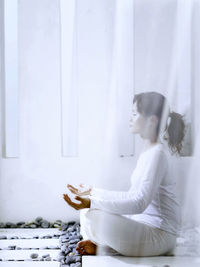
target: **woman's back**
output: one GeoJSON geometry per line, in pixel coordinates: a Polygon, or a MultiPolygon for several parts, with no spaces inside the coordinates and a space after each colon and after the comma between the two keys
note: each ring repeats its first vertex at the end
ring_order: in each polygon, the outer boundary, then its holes
{"type": "Polygon", "coordinates": [[[138,159],[137,165],[132,174],[131,179],[132,185],[130,191],[140,192],[149,204],[143,212],[144,213],[128,216],[135,220],[149,224],[153,226],[177,235],[179,234],[180,222],[180,206],[177,199],[176,192],[176,183],[175,178],[169,167],[169,155],[168,153],[162,144],[158,144],[153,147],[142,153],[138,159]],[[153,192],[146,192],[151,191],[153,192]]]}

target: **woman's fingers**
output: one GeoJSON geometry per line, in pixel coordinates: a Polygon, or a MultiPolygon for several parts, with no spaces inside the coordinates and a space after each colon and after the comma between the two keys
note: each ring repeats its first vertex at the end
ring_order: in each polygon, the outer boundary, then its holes
{"type": "Polygon", "coordinates": [[[63,197],[67,203],[71,206],[76,209],[77,207],[76,208],[76,203],[72,202],[68,195],[67,194],[63,194],[63,197]]]}
{"type": "Polygon", "coordinates": [[[79,254],[83,255],[87,255],[86,250],[85,252],[84,246],[77,246],[76,250],[77,250],[79,254]]]}
{"type": "Polygon", "coordinates": [[[69,184],[67,186],[70,191],[74,190],[72,191],[78,191],[76,188],[69,184]]]}
{"type": "Polygon", "coordinates": [[[67,194],[63,194],[63,198],[65,199],[68,204],[71,204],[72,202],[68,195],[67,194]]]}
{"type": "Polygon", "coordinates": [[[70,184],[67,184],[67,187],[73,189],[75,189],[75,187],[70,184]]]}
{"type": "MultiPolygon", "coordinates": [[[[72,201],[67,194],[63,194],[63,197],[68,204],[75,209],[78,210],[82,208],[84,208],[82,204],[83,203],[78,204],[72,201]]],[[[80,200],[82,203],[83,199],[77,196],[76,195],[75,199],[80,200]]]]}
{"type": "Polygon", "coordinates": [[[76,196],[75,199],[80,201],[83,202],[83,198],[79,197],[81,196],[76,196]]]}

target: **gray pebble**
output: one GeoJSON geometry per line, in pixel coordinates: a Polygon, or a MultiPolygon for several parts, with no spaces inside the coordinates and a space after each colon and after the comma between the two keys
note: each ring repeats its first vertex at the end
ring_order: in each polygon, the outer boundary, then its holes
{"type": "Polygon", "coordinates": [[[72,267],[81,267],[81,263],[79,262],[75,263],[73,263],[69,266],[72,267]]]}
{"type": "Polygon", "coordinates": [[[5,236],[0,236],[0,240],[3,240],[8,238],[5,236]]]}
{"type": "Polygon", "coordinates": [[[65,260],[65,263],[70,264],[68,263],[72,264],[70,263],[76,263],[76,256],[67,256],[65,260]]]}
{"type": "Polygon", "coordinates": [[[61,225],[62,223],[62,221],[61,220],[57,220],[54,222],[61,225]]]}
{"type": "Polygon", "coordinates": [[[40,217],[38,217],[34,220],[37,222],[39,222],[43,220],[43,218],[39,216],[40,217]]]}
{"type": "Polygon", "coordinates": [[[45,261],[51,261],[51,257],[47,257],[46,256],[45,261]]]}
{"type": "Polygon", "coordinates": [[[11,245],[7,247],[9,248],[7,249],[14,250],[15,250],[16,246],[17,245],[11,245]]]}
{"type": "Polygon", "coordinates": [[[53,245],[48,246],[49,249],[58,249],[60,247],[53,245]]]}
{"type": "Polygon", "coordinates": [[[18,222],[16,225],[18,225],[16,226],[25,225],[25,222],[23,221],[18,222]]]}
{"type": "Polygon", "coordinates": [[[26,224],[23,224],[18,227],[20,228],[25,228],[26,226],[26,224]]]}
{"type": "Polygon", "coordinates": [[[62,223],[61,225],[61,229],[62,231],[66,231],[68,227],[68,223],[62,223]]]}
{"type": "Polygon", "coordinates": [[[71,244],[67,247],[70,249],[74,249],[72,248],[76,247],[76,244],[71,244]]]}
{"type": "Polygon", "coordinates": [[[30,228],[36,228],[38,227],[34,224],[32,224],[31,223],[30,228]]]}
{"type": "Polygon", "coordinates": [[[69,245],[69,239],[67,238],[61,238],[59,241],[62,243],[68,243],[69,245]]]}
{"type": "Polygon", "coordinates": [[[77,256],[76,254],[75,258],[76,262],[81,262],[81,256],[77,256]]]}
{"type": "Polygon", "coordinates": [[[4,223],[0,223],[0,228],[5,228],[5,224],[4,223]]]}
{"type": "Polygon", "coordinates": [[[10,222],[6,222],[5,227],[7,228],[11,228],[12,223],[10,222]]]}
{"type": "Polygon", "coordinates": [[[68,227],[67,232],[72,232],[74,230],[73,227],[68,227]]]}
{"type": "Polygon", "coordinates": [[[77,239],[73,239],[75,240],[70,240],[69,243],[72,244],[76,244],[81,240],[77,239]]]}
{"type": "Polygon", "coordinates": [[[41,227],[44,228],[48,228],[49,226],[49,222],[45,220],[43,220],[41,224],[41,227]]]}
{"type": "Polygon", "coordinates": [[[61,226],[59,224],[55,223],[53,225],[54,228],[59,228],[61,226]]]}
{"type": "Polygon", "coordinates": [[[49,239],[53,237],[49,234],[50,235],[46,235],[42,237],[45,239],[49,239]]]}
{"type": "Polygon", "coordinates": [[[19,237],[17,236],[12,236],[11,239],[19,239],[19,237]]]}
{"type": "Polygon", "coordinates": [[[76,235],[72,236],[71,237],[70,235],[69,240],[80,239],[80,236],[76,235]]]}
{"type": "Polygon", "coordinates": [[[61,261],[65,259],[65,256],[57,256],[57,261],[61,262],[61,261]]]}
{"type": "Polygon", "coordinates": [[[39,255],[36,253],[32,253],[30,256],[31,259],[35,259],[38,258],[39,255]]]}

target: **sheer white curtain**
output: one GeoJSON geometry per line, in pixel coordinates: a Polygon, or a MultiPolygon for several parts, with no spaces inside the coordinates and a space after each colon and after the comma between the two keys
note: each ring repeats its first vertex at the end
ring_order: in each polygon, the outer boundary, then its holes
{"type": "MultiPolygon", "coordinates": [[[[85,0],[86,1],[60,0],[61,18],[61,71],[62,127],[62,146],[63,156],[68,157],[80,157],[82,156],[94,158],[97,162],[95,178],[93,178],[93,182],[99,184],[112,184],[112,182],[105,178],[114,176],[118,180],[115,173],[124,172],[130,172],[130,170],[119,168],[123,161],[123,157],[129,165],[134,152],[134,139],[129,130],[129,119],[131,114],[132,102],[134,91],[134,38],[133,23],[134,1],[130,0],[95,1],[85,0]],[[113,171],[113,165],[117,166],[113,171]]],[[[122,180],[119,185],[126,184],[122,180]]]]}
{"type": "MultiPolygon", "coordinates": [[[[178,192],[185,212],[190,208],[190,193],[183,194],[187,184],[188,192],[194,189],[193,185],[197,183],[195,174],[197,163],[195,154],[198,149],[192,154],[192,146],[197,147],[198,143],[194,144],[197,131],[195,124],[197,119],[193,116],[198,112],[194,107],[193,91],[197,89],[193,87],[194,52],[193,37],[197,25],[193,18],[194,9],[199,6],[199,1],[187,0],[178,0],[174,1],[168,0],[157,1],[153,0],[135,0],[97,1],[93,2],[88,0],[83,2],[76,1],[77,9],[74,31],[77,32],[72,36],[77,36],[77,66],[78,70],[77,83],[79,103],[79,129],[84,135],[79,140],[80,153],[89,144],[88,150],[98,159],[98,163],[95,183],[99,185],[106,185],[117,188],[121,186],[124,188],[128,186],[128,179],[120,181],[121,177],[130,174],[134,167],[136,151],[134,143],[134,137],[130,134],[128,125],[132,104],[133,95],[140,92],[155,91],[162,93],[167,97],[172,111],[178,112],[185,116],[187,127],[181,158],[173,158],[172,167],[176,171],[178,192]],[[101,135],[98,140],[91,135],[97,133],[101,135]],[[88,13],[87,20],[83,17],[84,11],[88,13]],[[84,106],[83,102],[89,100],[88,105],[84,106]],[[81,131],[80,124],[83,126],[81,131]],[[115,165],[115,171],[112,170],[115,165]]],[[[79,142],[72,137],[69,142],[79,142]]],[[[191,219],[187,218],[186,222],[191,223],[191,219]]]]}
{"type": "MultiPolygon", "coordinates": [[[[107,115],[104,122],[104,152],[105,165],[102,166],[104,171],[107,172],[110,170],[110,178],[112,175],[112,171],[109,167],[113,165],[113,157],[118,157],[130,160],[135,153],[134,138],[129,130],[129,120],[131,113],[132,103],[134,92],[134,25],[133,21],[134,15],[134,2],[131,0],[127,0],[123,1],[115,0],[114,13],[113,37],[112,44],[112,52],[109,84],[107,89],[106,110],[107,115]]],[[[113,178],[114,183],[117,177],[113,178]]]]}
{"type": "MultiPolygon", "coordinates": [[[[194,96],[197,89],[194,85],[194,58],[199,51],[193,49],[196,42],[196,36],[198,12],[196,10],[196,19],[194,19],[194,9],[199,7],[199,1],[193,1],[183,0],[171,1],[136,0],[129,2],[135,12],[131,13],[133,17],[133,39],[124,38],[121,31],[127,18],[125,14],[130,11],[126,2],[116,2],[118,7],[121,5],[120,11],[116,7],[115,28],[115,34],[113,62],[110,91],[110,104],[107,106],[111,109],[108,118],[108,125],[106,126],[108,145],[113,152],[113,148],[114,141],[119,116],[114,117],[119,108],[118,102],[119,100],[120,89],[123,88],[123,95],[120,96],[128,103],[127,95],[131,99],[131,93],[127,90],[124,80],[126,76],[122,74],[119,67],[122,58],[126,57],[127,49],[123,49],[127,46],[126,42],[132,45],[134,53],[129,50],[130,55],[133,59],[133,92],[137,93],[149,91],[156,91],[165,95],[170,103],[171,110],[184,115],[186,126],[186,132],[182,152],[180,158],[173,157],[170,167],[174,170],[177,184],[177,189],[182,209],[182,229],[199,225],[200,212],[198,207],[199,199],[199,150],[197,116],[198,108],[193,105],[196,103],[194,96]]],[[[117,131],[120,135],[121,128],[117,131]]]]}

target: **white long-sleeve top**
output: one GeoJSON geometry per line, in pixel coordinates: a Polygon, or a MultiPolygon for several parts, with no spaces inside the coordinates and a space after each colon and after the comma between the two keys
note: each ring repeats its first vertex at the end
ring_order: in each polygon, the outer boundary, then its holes
{"type": "Polygon", "coordinates": [[[105,190],[97,188],[92,189],[90,198],[91,202],[90,208],[95,208],[116,214],[120,214],[126,217],[136,220],[177,235],[179,234],[180,226],[180,206],[177,200],[176,193],[176,183],[169,169],[168,158],[163,144],[157,144],[140,154],[135,168],[131,176],[131,186],[129,190],[125,192],[113,191],[105,190]]]}

